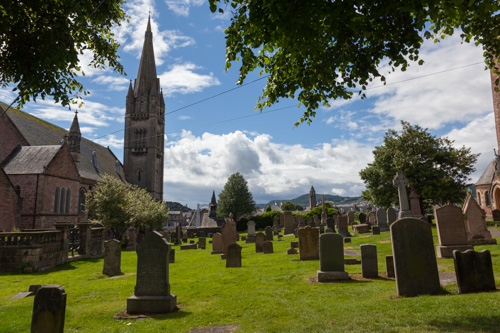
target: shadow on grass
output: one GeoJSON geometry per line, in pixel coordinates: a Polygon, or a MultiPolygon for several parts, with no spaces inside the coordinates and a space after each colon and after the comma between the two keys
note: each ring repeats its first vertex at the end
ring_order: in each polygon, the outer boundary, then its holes
{"type": "Polygon", "coordinates": [[[426,323],[435,327],[440,331],[457,332],[455,331],[466,332],[499,332],[498,324],[500,321],[500,315],[493,315],[489,316],[485,315],[479,315],[475,316],[469,316],[461,317],[459,321],[451,319],[436,320],[432,320],[426,323]]]}
{"type": "Polygon", "coordinates": [[[86,259],[81,259],[66,263],[58,265],[48,270],[40,272],[25,273],[20,271],[2,272],[1,271],[0,276],[41,276],[49,274],[54,272],[68,270],[73,270],[79,267],[73,265],[78,262],[82,262],[95,263],[103,258],[84,258],[86,259]]]}
{"type": "Polygon", "coordinates": [[[193,312],[186,311],[181,308],[177,308],[175,311],[167,314],[156,315],[151,317],[152,319],[157,320],[162,320],[177,319],[186,317],[193,314],[191,313],[193,312]]]}

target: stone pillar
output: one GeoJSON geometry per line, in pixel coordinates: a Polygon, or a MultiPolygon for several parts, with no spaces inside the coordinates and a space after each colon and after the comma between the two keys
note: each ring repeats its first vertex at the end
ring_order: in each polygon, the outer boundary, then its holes
{"type": "Polygon", "coordinates": [[[68,262],[69,243],[70,231],[69,231],[73,226],[73,224],[69,222],[57,222],[59,223],[54,223],[54,227],[58,230],[62,231],[63,233],[63,247],[62,251],[63,253],[62,257],[61,262],[60,262],[56,264],[61,264],[67,262],[68,262]]]}
{"type": "Polygon", "coordinates": [[[80,233],[81,241],[79,253],[80,255],[84,255],[88,257],[90,256],[91,234],[91,229],[92,223],[88,222],[81,222],[77,225],[80,230],[80,233]]]}

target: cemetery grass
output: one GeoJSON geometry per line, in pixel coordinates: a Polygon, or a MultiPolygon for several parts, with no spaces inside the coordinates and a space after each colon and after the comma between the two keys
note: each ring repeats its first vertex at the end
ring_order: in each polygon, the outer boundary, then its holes
{"type": "MultiPolygon", "coordinates": [[[[287,235],[282,242],[274,241],[274,254],[255,253],[255,244],[242,243],[242,267],[226,269],[219,255],[210,255],[211,243],[205,249],[179,251],[179,246],[172,246],[176,251],[175,263],[170,265],[171,294],[176,294],[179,311],[169,314],[152,316],[144,319],[114,319],[115,315],[126,310],[126,299],[133,295],[136,277],[136,252],[122,252],[122,272],[129,275],[111,279],[102,274],[103,259],[92,259],[63,264],[52,271],[32,274],[0,273],[0,332],[29,332],[34,297],[17,300],[8,300],[19,292],[27,291],[30,284],[61,284],[67,293],[65,332],[186,332],[195,327],[223,325],[237,325],[237,332],[447,332],[498,332],[500,320],[500,291],[462,295],[458,295],[456,283],[443,287],[441,295],[409,298],[398,297],[394,279],[385,278],[385,255],[391,255],[390,232],[384,232],[380,235],[357,235],[344,245],[346,249],[358,251],[361,244],[377,244],[379,279],[362,279],[360,265],[345,265],[353,281],[338,283],[315,283],[319,261],[299,261],[299,255],[287,255],[286,251],[295,237],[287,235]]],[[[500,290],[500,250],[498,245],[476,246],[476,250],[489,249],[492,254],[496,285],[500,290]]],[[[454,271],[452,259],[438,259],[439,271],[454,271]]]]}

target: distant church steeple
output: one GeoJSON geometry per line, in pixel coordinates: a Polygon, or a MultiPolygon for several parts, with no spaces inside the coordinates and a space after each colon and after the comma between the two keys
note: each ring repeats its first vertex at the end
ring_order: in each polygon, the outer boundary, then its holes
{"type": "Polygon", "coordinates": [[[311,186],[310,192],[309,195],[310,206],[309,204],[310,209],[312,209],[316,207],[317,200],[316,199],[316,194],[315,190],[313,186],[311,186]]]}
{"type": "Polygon", "coordinates": [[[210,212],[209,213],[209,217],[213,219],[217,218],[216,217],[217,203],[215,195],[215,191],[213,191],[213,192],[210,204],[209,205],[210,212]]]}
{"type": "Polygon", "coordinates": [[[81,137],[81,133],[78,120],[77,112],[75,110],[75,115],[67,136],[67,140],[69,148],[70,151],[74,161],[77,166],[78,167],[80,160],[80,149],[81,137]]]}
{"type": "Polygon", "coordinates": [[[147,28],[137,76],[134,83],[130,82],[126,100],[124,159],[125,176],[128,182],[146,189],[156,200],[162,200],[163,196],[164,126],[165,104],[158,76],[157,78],[150,18],[148,18],[147,28]]]}

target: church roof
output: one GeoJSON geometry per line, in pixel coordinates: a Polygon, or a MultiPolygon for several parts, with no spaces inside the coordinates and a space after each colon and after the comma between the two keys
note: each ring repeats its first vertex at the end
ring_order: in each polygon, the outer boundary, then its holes
{"type": "MultiPolygon", "coordinates": [[[[60,147],[61,142],[68,131],[20,110],[11,107],[3,116],[8,116],[24,138],[26,139],[30,146],[56,146],[60,147]]],[[[88,179],[96,181],[99,180],[99,174],[107,174],[120,179],[125,182],[125,179],[122,165],[119,161],[119,167],[120,173],[116,173],[116,163],[117,159],[110,149],[102,146],[88,139],[82,137],[80,145],[80,162],[78,166],[79,173],[82,178],[88,179]],[[95,151],[97,156],[97,168],[95,168],[92,162],[92,152],[95,151]]],[[[0,108],[5,107],[3,103],[0,108]]]]}
{"type": "Polygon", "coordinates": [[[52,145],[48,146],[20,146],[14,150],[5,162],[4,169],[6,174],[41,174],[55,156],[61,147],[61,145],[52,145]]]}
{"type": "Polygon", "coordinates": [[[495,157],[490,163],[485,170],[481,176],[475,184],[476,186],[481,185],[489,185],[492,183],[497,163],[497,160],[499,160],[499,157],[495,157]]]}
{"type": "Polygon", "coordinates": [[[217,203],[215,195],[215,191],[213,191],[212,197],[211,199],[210,206],[217,206],[217,203]]]}

